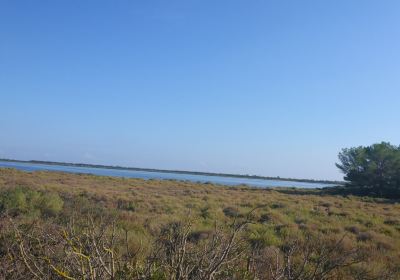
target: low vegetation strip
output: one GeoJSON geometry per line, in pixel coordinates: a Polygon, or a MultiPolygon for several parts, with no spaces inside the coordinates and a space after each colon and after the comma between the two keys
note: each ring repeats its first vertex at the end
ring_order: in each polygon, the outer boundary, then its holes
{"type": "Polygon", "coordinates": [[[295,190],[259,189],[244,187],[228,187],[169,180],[146,180],[51,172],[24,172],[11,169],[0,169],[0,278],[11,279],[254,279],[400,279],[400,205],[395,201],[381,198],[332,195],[320,190],[295,190]]]}

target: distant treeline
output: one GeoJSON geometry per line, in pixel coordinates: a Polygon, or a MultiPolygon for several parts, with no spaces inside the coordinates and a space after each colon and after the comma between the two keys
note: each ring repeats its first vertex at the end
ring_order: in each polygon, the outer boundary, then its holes
{"type": "Polygon", "coordinates": [[[306,179],[288,178],[274,177],[270,177],[254,175],[233,174],[225,173],[213,173],[205,172],[189,171],[175,170],[155,169],[147,168],[125,167],[119,166],[101,165],[93,164],[75,163],[57,162],[47,161],[31,160],[27,161],[10,159],[0,159],[0,161],[10,162],[29,163],[38,164],[53,165],[68,166],[77,167],[100,168],[121,170],[142,171],[150,172],[171,173],[181,174],[210,176],[223,177],[245,178],[252,179],[277,180],[282,181],[288,181],[310,183],[337,184],[341,185],[344,182],[340,181],[324,180],[306,179]]]}

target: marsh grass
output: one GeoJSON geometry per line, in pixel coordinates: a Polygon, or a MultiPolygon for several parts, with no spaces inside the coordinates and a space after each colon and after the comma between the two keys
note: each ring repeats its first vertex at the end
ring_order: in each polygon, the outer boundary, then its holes
{"type": "Polygon", "coordinates": [[[24,172],[11,169],[0,169],[0,209],[3,213],[12,213],[13,217],[22,224],[30,215],[45,222],[63,225],[74,215],[88,214],[100,217],[109,216],[114,218],[126,238],[128,246],[134,251],[141,251],[138,257],[143,259],[150,252],[157,237],[166,225],[192,217],[191,232],[188,237],[190,241],[197,242],[209,237],[216,224],[228,224],[239,218],[243,218],[253,207],[260,207],[253,215],[254,222],[245,229],[244,233],[250,245],[255,248],[266,248],[283,245],[286,240],[305,236],[309,234],[321,235],[327,238],[338,238],[345,235],[345,243],[366,248],[369,254],[368,267],[371,271],[380,271],[385,265],[396,266],[400,261],[400,205],[398,201],[351,196],[327,195],[315,190],[256,189],[244,186],[234,187],[169,180],[149,180],[108,177],[83,174],[70,174],[58,172],[24,172]]]}

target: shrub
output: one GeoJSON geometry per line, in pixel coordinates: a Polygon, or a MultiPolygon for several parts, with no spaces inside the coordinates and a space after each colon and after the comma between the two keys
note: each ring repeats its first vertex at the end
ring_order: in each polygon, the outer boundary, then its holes
{"type": "Polygon", "coordinates": [[[299,231],[300,230],[304,231],[309,230],[309,226],[308,228],[307,224],[303,223],[302,223],[298,224],[299,231]]]}
{"type": "Polygon", "coordinates": [[[384,221],[384,224],[389,225],[400,225],[400,221],[397,219],[388,219],[384,221]]]}
{"type": "Polygon", "coordinates": [[[349,227],[345,227],[345,230],[354,234],[358,234],[360,233],[360,229],[356,226],[347,226],[349,227]]]}
{"type": "Polygon", "coordinates": [[[211,215],[209,211],[209,207],[207,206],[203,207],[200,210],[200,216],[204,219],[206,220],[207,219],[211,217],[211,215]]]}
{"type": "Polygon", "coordinates": [[[62,210],[64,202],[61,198],[57,193],[47,193],[41,192],[27,188],[21,187],[16,187],[3,191],[0,195],[0,212],[5,212],[12,216],[24,215],[35,216],[53,216],[57,214],[62,210]]]}
{"type": "Polygon", "coordinates": [[[272,209],[276,209],[285,208],[286,207],[285,204],[278,202],[280,203],[273,203],[271,206],[272,209]]]}
{"type": "Polygon", "coordinates": [[[54,193],[49,193],[47,194],[43,194],[41,198],[40,199],[41,204],[40,202],[39,208],[44,216],[54,216],[62,210],[64,203],[64,202],[58,194],[54,193]]]}
{"type": "Polygon", "coordinates": [[[208,239],[212,234],[212,231],[208,230],[202,230],[200,231],[195,231],[191,232],[188,236],[188,241],[193,242],[191,243],[196,243],[202,240],[208,239]]]}
{"type": "Polygon", "coordinates": [[[330,206],[331,208],[332,204],[328,202],[322,202],[318,205],[329,208],[330,206]]]}
{"type": "Polygon", "coordinates": [[[239,217],[240,215],[240,214],[237,208],[231,207],[227,207],[223,209],[223,214],[224,212],[225,216],[230,217],[239,217]]]}
{"type": "Polygon", "coordinates": [[[370,241],[371,241],[373,237],[371,233],[369,232],[361,232],[357,234],[357,241],[365,242],[370,241]]]}
{"type": "Polygon", "coordinates": [[[260,223],[269,223],[267,222],[271,221],[271,219],[270,214],[266,213],[265,213],[261,215],[258,221],[260,223]]]}
{"type": "Polygon", "coordinates": [[[303,218],[299,217],[296,217],[294,220],[295,223],[299,225],[300,224],[306,224],[307,220],[303,218]]]}
{"type": "Polygon", "coordinates": [[[2,212],[8,211],[7,212],[12,215],[17,215],[21,213],[26,212],[28,209],[27,193],[22,190],[24,189],[20,188],[16,188],[12,190],[8,190],[2,193],[0,200],[0,208],[2,212]]]}
{"type": "Polygon", "coordinates": [[[117,209],[121,210],[130,211],[134,212],[136,208],[135,207],[134,203],[131,201],[119,199],[117,202],[117,209]]]}
{"type": "Polygon", "coordinates": [[[393,246],[389,243],[384,241],[380,241],[378,242],[377,242],[376,246],[378,250],[385,251],[393,250],[393,246]]]}
{"type": "Polygon", "coordinates": [[[279,239],[276,235],[274,229],[269,227],[264,227],[262,228],[257,228],[250,232],[249,235],[248,240],[250,245],[252,249],[256,249],[264,248],[268,246],[272,246],[281,244],[279,239]]]}

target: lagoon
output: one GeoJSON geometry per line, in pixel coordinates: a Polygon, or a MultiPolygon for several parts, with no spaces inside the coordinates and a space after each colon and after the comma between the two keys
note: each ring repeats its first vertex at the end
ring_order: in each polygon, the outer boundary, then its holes
{"type": "Polygon", "coordinates": [[[241,177],[218,176],[193,174],[170,172],[144,171],[140,170],[120,169],[89,167],[84,167],[50,164],[43,164],[24,162],[0,161],[0,168],[14,168],[20,170],[31,172],[36,171],[52,171],[73,173],[90,174],[104,176],[109,176],[146,179],[175,180],[187,181],[203,183],[209,183],[232,186],[245,185],[261,188],[282,187],[307,188],[317,188],[333,186],[332,184],[290,181],[281,180],[261,179],[241,177]]]}

